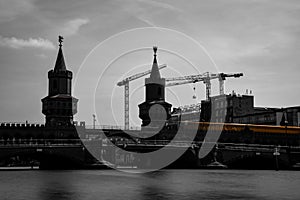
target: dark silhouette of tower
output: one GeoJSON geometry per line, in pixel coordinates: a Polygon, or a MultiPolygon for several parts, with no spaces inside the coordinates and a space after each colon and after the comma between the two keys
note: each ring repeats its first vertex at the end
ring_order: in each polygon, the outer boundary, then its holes
{"type": "Polygon", "coordinates": [[[67,70],[64,59],[62,48],[63,37],[59,35],[59,49],[54,69],[51,69],[48,73],[49,85],[48,96],[42,99],[42,113],[46,116],[46,120],[45,125],[48,126],[69,126],[73,125],[73,115],[77,113],[77,105],[78,99],[74,98],[71,94],[72,76],[72,71],[67,70]]]}
{"type": "Polygon", "coordinates": [[[154,54],[154,58],[152,66],[150,77],[145,79],[146,94],[145,98],[145,102],[139,104],[139,116],[142,120],[142,127],[147,126],[155,126],[152,128],[155,128],[156,124],[160,122],[155,122],[156,120],[160,121],[162,116],[166,116],[164,120],[168,120],[171,116],[171,109],[172,105],[166,102],[165,99],[165,79],[161,77],[158,66],[156,53],[157,51],[157,47],[153,47],[154,54]],[[151,112],[150,114],[150,109],[154,109],[151,112]]]}

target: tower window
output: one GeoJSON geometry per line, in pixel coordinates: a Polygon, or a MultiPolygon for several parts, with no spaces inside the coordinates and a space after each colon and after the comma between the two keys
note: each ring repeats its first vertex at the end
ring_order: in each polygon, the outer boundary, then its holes
{"type": "Polygon", "coordinates": [[[53,87],[56,91],[57,87],[57,80],[53,80],[53,87]]]}
{"type": "Polygon", "coordinates": [[[162,91],[160,86],[158,89],[158,95],[161,96],[162,91]]]}

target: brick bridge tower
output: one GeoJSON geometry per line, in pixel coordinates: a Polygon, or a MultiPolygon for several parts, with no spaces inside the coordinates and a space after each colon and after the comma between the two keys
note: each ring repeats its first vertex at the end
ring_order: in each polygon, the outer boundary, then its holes
{"type": "Polygon", "coordinates": [[[54,69],[52,69],[48,72],[49,86],[48,92],[48,96],[42,99],[42,112],[45,116],[46,120],[44,121],[46,126],[73,126],[73,115],[77,113],[77,105],[78,99],[71,96],[72,72],[67,70],[64,59],[62,48],[63,37],[59,35],[59,49],[54,69]]]}
{"type": "Polygon", "coordinates": [[[139,104],[139,116],[142,120],[142,129],[146,126],[151,129],[152,128],[158,128],[159,121],[163,121],[169,119],[171,115],[171,107],[173,106],[165,101],[165,79],[161,77],[158,66],[156,55],[157,47],[153,47],[154,54],[154,58],[151,72],[150,77],[145,79],[146,94],[145,98],[145,102],[139,104]]]}

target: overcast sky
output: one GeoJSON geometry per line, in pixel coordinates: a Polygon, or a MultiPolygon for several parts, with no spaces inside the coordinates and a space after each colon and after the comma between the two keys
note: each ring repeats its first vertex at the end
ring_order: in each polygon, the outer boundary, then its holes
{"type": "MultiPolygon", "coordinates": [[[[148,63],[150,64],[132,71],[128,68],[118,74],[117,65],[105,74],[98,84],[106,84],[105,79],[115,76],[119,79],[125,74],[130,75],[150,68],[152,60],[151,45],[157,45],[162,48],[158,56],[158,62],[167,64],[169,69],[164,69],[163,75],[171,77],[177,69],[182,74],[194,73],[175,67],[181,63],[171,56],[171,51],[194,56],[195,52],[199,53],[198,61],[191,58],[192,62],[200,67],[195,71],[206,72],[204,68],[199,65],[210,65],[216,67],[211,71],[228,72],[244,72],[244,77],[234,80],[229,78],[225,83],[227,94],[233,90],[244,95],[246,89],[252,90],[255,96],[255,106],[282,107],[300,105],[299,100],[300,92],[299,87],[300,45],[300,2],[296,0],[192,0],[188,1],[170,0],[101,0],[63,0],[44,1],[34,0],[0,0],[0,92],[1,96],[0,107],[0,121],[35,122],[44,122],[44,117],[41,113],[41,99],[47,95],[48,86],[47,73],[54,65],[57,53],[57,38],[59,34],[64,36],[65,40],[63,49],[68,69],[74,72],[74,80],[83,73],[79,68],[84,68],[91,61],[90,52],[100,43],[110,37],[124,31],[136,28],[149,27],[162,27],[183,33],[197,41],[203,47],[202,52],[196,49],[192,45],[172,45],[178,35],[164,36],[157,38],[150,34],[152,30],[139,34],[138,38],[151,38],[148,50],[134,53],[118,63],[131,63],[135,66],[148,63]],[[209,55],[213,60],[209,61],[209,55]]],[[[196,85],[197,100],[192,99],[193,91],[189,85],[167,91],[167,100],[175,106],[179,106],[175,99],[179,96],[181,105],[198,102],[205,97],[204,84],[200,83],[196,85]]],[[[113,56],[108,54],[122,48],[128,52],[134,49],[130,46],[124,46],[122,40],[118,39],[108,42],[101,47],[103,63],[97,61],[97,65],[102,72],[113,56]]],[[[78,90],[75,95],[79,100],[79,111],[74,120],[85,121],[91,125],[91,117],[94,112],[92,107],[85,101],[85,92],[78,90]]],[[[132,91],[131,114],[133,121],[138,124],[137,104],[143,102],[143,78],[133,85],[132,91]]],[[[123,88],[112,88],[114,92],[111,105],[117,105],[118,120],[123,120],[123,88]]],[[[218,82],[214,81],[213,95],[218,93],[218,82]]],[[[134,37],[126,36],[129,43],[135,41],[134,37]]],[[[104,93],[98,96],[101,101],[107,97],[104,93]]],[[[115,123],[109,119],[103,123],[115,123]]]]}

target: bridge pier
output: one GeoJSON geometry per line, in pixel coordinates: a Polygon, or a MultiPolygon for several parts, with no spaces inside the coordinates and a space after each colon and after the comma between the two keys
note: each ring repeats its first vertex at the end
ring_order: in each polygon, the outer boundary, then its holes
{"type": "Polygon", "coordinates": [[[280,170],[284,170],[291,169],[292,166],[290,157],[289,153],[283,151],[278,155],[274,155],[273,151],[268,152],[254,151],[235,151],[223,149],[222,152],[222,160],[229,168],[248,169],[259,169],[280,170]]]}

